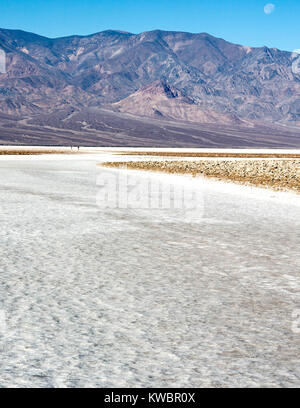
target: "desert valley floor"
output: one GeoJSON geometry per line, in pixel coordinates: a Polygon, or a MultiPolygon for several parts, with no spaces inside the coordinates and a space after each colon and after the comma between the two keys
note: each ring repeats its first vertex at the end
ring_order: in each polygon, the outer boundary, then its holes
{"type": "Polygon", "coordinates": [[[7,387],[234,387],[295,387],[300,385],[300,308],[299,260],[300,236],[300,195],[293,193],[279,192],[209,180],[200,180],[178,175],[163,175],[132,170],[131,176],[139,185],[154,180],[179,186],[189,185],[202,198],[201,218],[185,218],[180,211],[152,209],[103,208],[96,200],[102,185],[97,180],[124,172],[124,169],[110,169],[99,166],[100,162],[120,159],[100,150],[92,154],[27,156],[0,156],[0,190],[1,210],[0,249],[0,387],[7,387]]]}

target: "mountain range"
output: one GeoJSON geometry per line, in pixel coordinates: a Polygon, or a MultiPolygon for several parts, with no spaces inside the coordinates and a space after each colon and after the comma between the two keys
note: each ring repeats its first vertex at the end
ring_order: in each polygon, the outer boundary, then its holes
{"type": "Polygon", "coordinates": [[[48,144],[67,144],[71,143],[101,145],[172,146],[269,147],[300,147],[300,70],[294,70],[295,54],[273,48],[264,47],[256,48],[233,44],[205,33],[196,34],[181,32],[154,31],[137,34],[111,30],[87,36],[74,36],[52,39],[19,30],[0,29],[0,47],[6,54],[6,73],[0,73],[0,139],[1,143],[48,144]]]}

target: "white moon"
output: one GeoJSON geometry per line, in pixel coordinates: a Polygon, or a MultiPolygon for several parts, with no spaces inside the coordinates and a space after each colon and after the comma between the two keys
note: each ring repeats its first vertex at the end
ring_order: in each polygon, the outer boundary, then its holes
{"type": "Polygon", "coordinates": [[[264,8],[265,15],[266,14],[271,14],[275,9],[275,5],[271,3],[267,4],[266,4],[264,8]]]}

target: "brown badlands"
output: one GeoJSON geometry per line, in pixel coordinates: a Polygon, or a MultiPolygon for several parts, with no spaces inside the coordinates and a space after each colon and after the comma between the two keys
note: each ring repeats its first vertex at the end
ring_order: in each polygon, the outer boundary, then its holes
{"type": "Polygon", "coordinates": [[[300,192],[300,160],[227,160],[179,161],[169,161],[164,160],[160,161],[120,162],[108,162],[100,164],[107,167],[118,167],[126,165],[130,169],[159,171],[164,172],[178,174],[190,174],[194,176],[204,176],[213,178],[224,181],[232,181],[237,183],[261,187],[270,188],[276,190],[300,192]]]}

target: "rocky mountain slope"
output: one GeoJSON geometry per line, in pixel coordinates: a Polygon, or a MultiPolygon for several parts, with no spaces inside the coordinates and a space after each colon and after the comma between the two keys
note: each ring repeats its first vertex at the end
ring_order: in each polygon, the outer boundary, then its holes
{"type": "Polygon", "coordinates": [[[230,114],[224,114],[220,112],[215,112],[211,107],[201,107],[194,103],[192,99],[188,97],[182,92],[171,86],[166,81],[158,81],[140,89],[126,98],[116,103],[112,104],[112,107],[121,112],[127,112],[141,116],[152,117],[162,117],[173,120],[181,120],[189,122],[202,123],[222,123],[225,125],[229,125],[233,123],[244,125],[248,123],[238,119],[236,115],[230,114]]]}
{"type": "Polygon", "coordinates": [[[65,127],[59,118],[67,112],[81,115],[81,124],[76,123],[76,129],[87,130],[93,126],[82,113],[101,109],[116,111],[138,116],[167,120],[244,127],[250,127],[271,124],[287,125],[300,128],[300,73],[292,69],[294,57],[291,53],[265,47],[255,48],[232,44],[204,33],[196,34],[177,32],[154,31],[137,34],[115,31],[106,31],[88,36],[75,36],[52,39],[21,31],[0,29],[0,47],[6,54],[6,73],[0,73],[0,113],[16,117],[28,125],[32,121],[42,126],[65,127]],[[55,118],[53,123],[49,122],[49,118],[55,118]]]}

